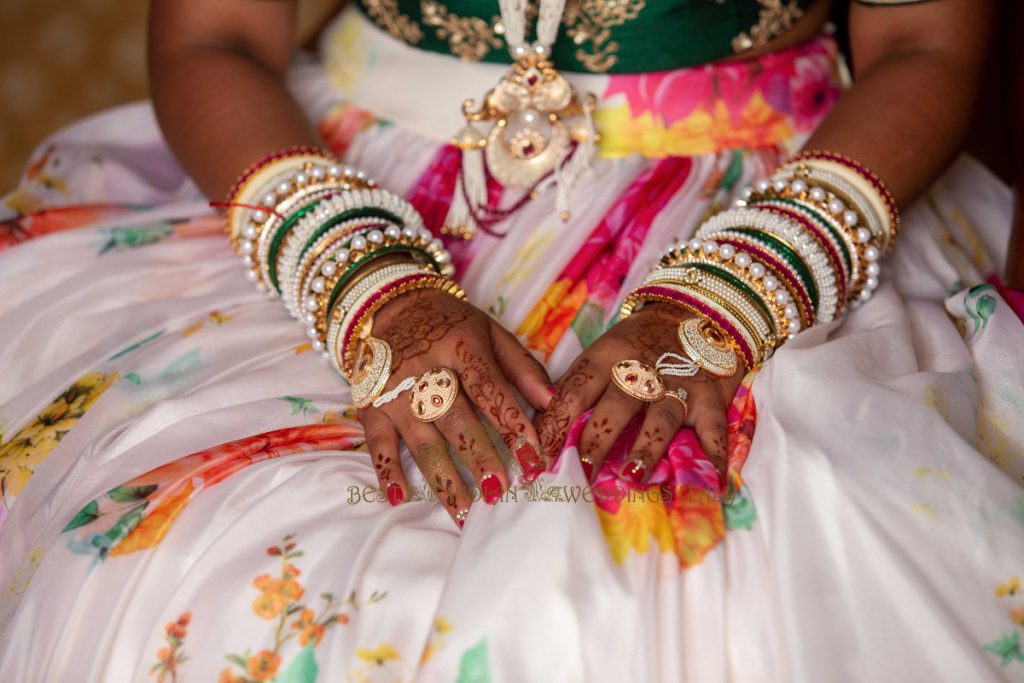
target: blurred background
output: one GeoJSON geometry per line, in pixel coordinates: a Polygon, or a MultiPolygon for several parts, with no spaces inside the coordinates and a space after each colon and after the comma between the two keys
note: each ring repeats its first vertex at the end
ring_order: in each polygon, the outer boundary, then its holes
{"type": "MultiPolygon", "coordinates": [[[[145,53],[147,1],[140,0],[0,0],[0,26],[6,27],[0,46],[0,196],[13,189],[31,152],[46,136],[76,119],[111,106],[147,97],[145,53]]],[[[300,16],[297,42],[304,42],[336,4],[338,0],[299,0],[300,16]]]]}

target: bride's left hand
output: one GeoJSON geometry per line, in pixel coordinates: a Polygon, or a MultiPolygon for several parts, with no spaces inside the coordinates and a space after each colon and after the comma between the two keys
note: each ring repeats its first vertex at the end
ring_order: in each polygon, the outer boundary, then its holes
{"type": "Polygon", "coordinates": [[[692,377],[661,376],[667,390],[685,389],[687,396],[685,403],[668,396],[650,404],[627,395],[611,380],[610,369],[621,360],[639,360],[651,366],[666,352],[683,354],[677,333],[678,324],[692,315],[670,304],[654,303],[643,306],[630,317],[613,326],[581,354],[557,384],[558,390],[545,411],[537,415],[534,421],[549,465],[558,456],[570,427],[578,416],[590,408],[594,409],[580,437],[578,449],[585,474],[590,481],[600,468],[619,434],[635,415],[646,408],[642,429],[623,467],[621,475],[637,483],[642,483],[666,451],[673,438],[682,427],[693,427],[705,453],[723,478],[727,464],[727,409],[746,372],[741,359],[736,374],[726,378],[717,377],[702,370],[692,377]]]}

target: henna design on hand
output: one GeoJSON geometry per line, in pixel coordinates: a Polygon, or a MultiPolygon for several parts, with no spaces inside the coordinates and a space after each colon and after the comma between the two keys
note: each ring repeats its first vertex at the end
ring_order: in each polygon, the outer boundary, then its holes
{"type": "Polygon", "coordinates": [[[505,395],[500,392],[491,374],[493,367],[484,357],[471,350],[468,344],[460,340],[455,347],[455,355],[462,365],[462,385],[477,407],[483,409],[489,420],[498,430],[503,440],[509,444],[514,443],[524,430],[522,412],[515,395],[505,395]],[[515,425],[514,429],[507,425],[515,425]]]}
{"type": "Polygon", "coordinates": [[[591,370],[592,361],[588,358],[581,358],[573,366],[561,382],[560,396],[563,400],[553,400],[543,415],[538,426],[538,433],[543,451],[551,458],[557,457],[559,451],[566,437],[569,428],[574,417],[572,406],[564,399],[565,395],[575,389],[580,389],[596,377],[591,370]]]}

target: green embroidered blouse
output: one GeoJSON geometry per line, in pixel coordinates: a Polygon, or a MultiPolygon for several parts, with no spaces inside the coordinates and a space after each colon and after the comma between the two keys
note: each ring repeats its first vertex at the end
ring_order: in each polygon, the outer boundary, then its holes
{"type": "MultiPolygon", "coordinates": [[[[559,37],[552,49],[554,65],[562,70],[603,73],[627,73],[665,70],[706,63],[765,44],[792,26],[815,0],[567,0],[559,37]]],[[[422,49],[455,55],[466,60],[507,63],[511,61],[505,44],[498,0],[358,0],[359,6],[381,28],[409,44],[422,49]]],[[[530,3],[535,15],[536,3],[530,3]]]]}

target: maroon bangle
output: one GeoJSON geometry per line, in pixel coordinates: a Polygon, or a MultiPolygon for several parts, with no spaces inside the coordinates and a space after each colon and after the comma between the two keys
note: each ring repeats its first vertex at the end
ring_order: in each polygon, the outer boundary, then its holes
{"type": "Polygon", "coordinates": [[[723,330],[737,346],[749,369],[754,367],[754,355],[741,334],[730,322],[715,309],[689,294],[670,288],[654,285],[644,285],[633,291],[630,295],[643,299],[646,295],[652,300],[670,300],[711,320],[723,330]]]}
{"type": "Polygon", "coordinates": [[[755,203],[753,207],[781,215],[801,224],[815,239],[823,249],[827,253],[836,277],[838,292],[839,307],[842,308],[842,302],[846,302],[846,278],[842,276],[845,269],[839,253],[830,239],[821,234],[821,228],[810,219],[796,212],[774,204],[767,204],[755,203]]]}
{"type": "Polygon", "coordinates": [[[341,367],[347,367],[347,356],[343,353],[347,349],[355,330],[355,323],[361,320],[366,311],[382,297],[393,289],[413,281],[425,278],[435,277],[437,274],[427,273],[413,273],[389,283],[377,291],[362,305],[353,319],[352,325],[347,329],[343,331],[341,347],[342,354],[341,363],[341,367]]]}
{"type": "Polygon", "coordinates": [[[263,157],[246,168],[238,177],[227,194],[226,203],[231,204],[242,187],[253,175],[268,165],[279,160],[296,156],[311,155],[321,156],[329,160],[334,160],[334,156],[324,149],[311,146],[295,146],[273,152],[263,157]]]}
{"type": "Polygon", "coordinates": [[[893,196],[879,176],[859,162],[847,156],[834,152],[819,150],[804,150],[791,157],[785,163],[797,163],[801,161],[817,159],[831,161],[847,167],[860,175],[866,180],[881,194],[888,209],[892,226],[892,233],[891,237],[895,237],[900,227],[900,216],[898,206],[893,196]]]}
{"type": "Polygon", "coordinates": [[[795,292],[808,315],[808,328],[816,323],[816,313],[813,307],[808,293],[805,289],[803,284],[792,271],[791,267],[778,260],[773,254],[762,249],[751,241],[745,241],[737,238],[733,235],[714,236],[714,241],[720,244],[729,244],[737,250],[746,252],[757,259],[772,270],[778,279],[786,283],[791,295],[795,292]]]}

